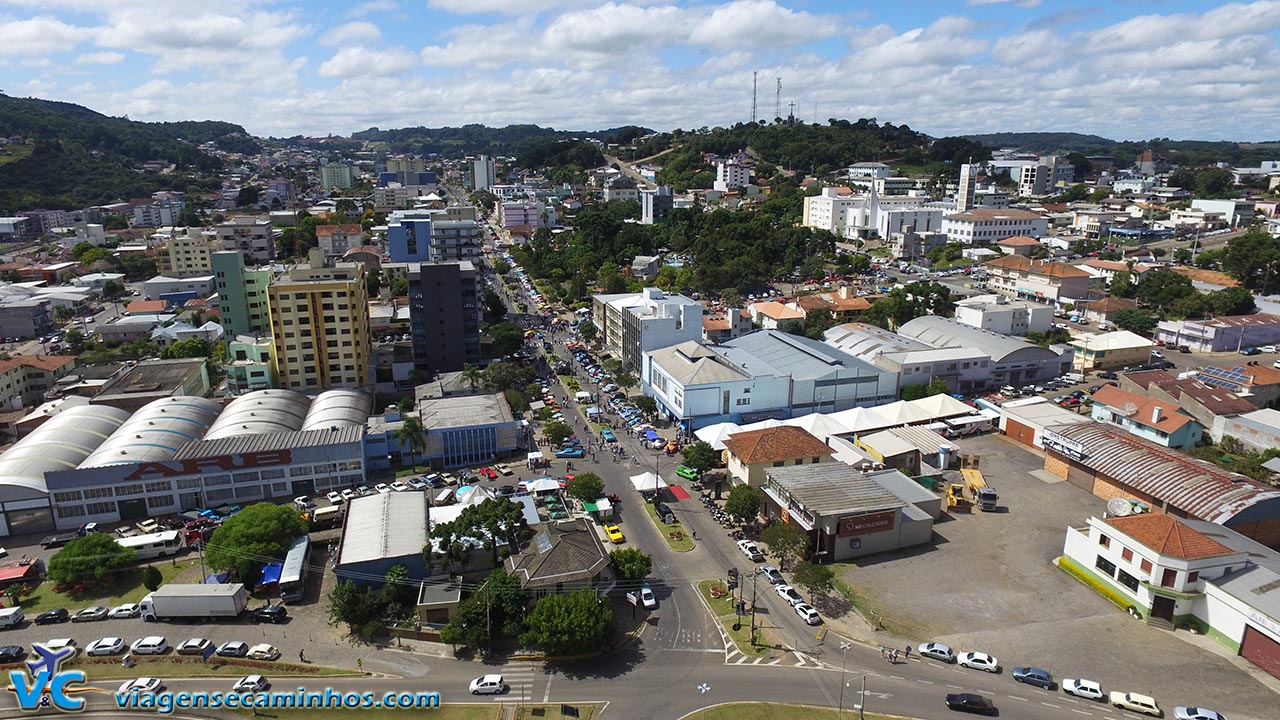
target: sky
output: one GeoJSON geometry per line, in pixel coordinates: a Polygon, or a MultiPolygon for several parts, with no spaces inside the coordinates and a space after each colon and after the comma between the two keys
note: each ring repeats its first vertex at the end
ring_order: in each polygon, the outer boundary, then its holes
{"type": "Polygon", "coordinates": [[[751,120],[753,72],[758,79],[757,118],[773,119],[779,78],[782,108],[804,121],[873,117],[938,136],[1001,131],[1075,131],[1122,139],[1280,140],[1280,0],[1228,3],[1205,0],[734,0],[722,3],[685,0],[178,0],[0,0],[0,93],[72,102],[136,120],[225,120],[260,136],[343,135],[368,128],[529,123],[571,130],[593,130],[631,124],[662,130],[722,125],[751,120]]]}

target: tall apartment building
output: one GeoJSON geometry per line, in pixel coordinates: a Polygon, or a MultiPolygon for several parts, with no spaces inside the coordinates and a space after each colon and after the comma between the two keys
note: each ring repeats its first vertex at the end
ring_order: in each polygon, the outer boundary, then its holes
{"type": "Polygon", "coordinates": [[[223,250],[235,250],[241,253],[247,264],[256,264],[269,261],[275,257],[274,237],[270,220],[253,216],[238,216],[214,227],[223,250]]]}
{"type": "Polygon", "coordinates": [[[218,251],[211,254],[211,265],[214,277],[214,286],[219,298],[220,319],[224,332],[224,337],[231,338],[242,336],[262,336],[270,333],[270,324],[267,289],[272,279],[272,270],[264,268],[246,268],[241,252],[236,251],[218,251]]]}
{"type": "Polygon", "coordinates": [[[181,216],[185,208],[185,203],[180,193],[158,193],[150,204],[134,206],[133,211],[133,225],[139,227],[154,227],[175,226],[181,224],[181,216]]]}
{"type": "Polygon", "coordinates": [[[1019,194],[1025,197],[1044,195],[1049,193],[1061,184],[1069,184],[1074,178],[1074,167],[1063,156],[1047,155],[1039,158],[1035,164],[1027,165],[1021,168],[1019,179],[1019,194]]]}
{"type": "Polygon", "coordinates": [[[310,266],[297,266],[268,286],[268,296],[276,373],[280,387],[299,391],[322,390],[338,387],[362,387],[368,384],[369,318],[365,280],[361,265],[344,263],[325,267],[323,253],[317,248],[312,250],[310,266]]]}
{"type": "Polygon", "coordinates": [[[804,226],[828,231],[843,236],[847,221],[847,215],[850,209],[862,207],[866,202],[865,198],[841,193],[839,188],[825,187],[818,196],[806,197],[804,201],[802,222],[804,226]]]}
{"type": "Polygon", "coordinates": [[[750,168],[735,160],[717,160],[716,165],[716,177],[712,188],[718,191],[725,192],[750,184],[750,168]]]}
{"type": "Polygon", "coordinates": [[[480,321],[481,311],[476,267],[466,260],[457,262],[410,263],[408,274],[411,331],[414,363],[420,370],[431,373],[459,371],[469,364],[477,364],[482,360],[480,348],[480,321]]]}
{"type": "Polygon", "coordinates": [[[535,229],[554,226],[556,222],[556,213],[555,208],[534,200],[515,200],[496,203],[496,211],[498,224],[505,229],[512,229],[522,227],[527,227],[535,229]]]}
{"type": "Polygon", "coordinates": [[[472,191],[487,190],[496,183],[496,169],[494,159],[486,155],[481,155],[472,162],[472,191]]]}
{"type": "Polygon", "coordinates": [[[691,340],[698,341],[702,338],[703,305],[680,294],[667,294],[658,288],[645,288],[641,293],[601,294],[593,296],[592,321],[600,331],[608,352],[623,363],[624,368],[636,373],[641,367],[643,353],[691,340]]]}
{"type": "Polygon", "coordinates": [[[958,190],[956,196],[956,213],[963,213],[973,208],[975,199],[976,179],[980,165],[968,163],[961,165],[958,190]]]}
{"type": "Polygon", "coordinates": [[[430,261],[432,226],[432,213],[427,210],[405,210],[395,212],[388,218],[387,229],[387,248],[390,261],[396,263],[430,261]]]}
{"type": "Polygon", "coordinates": [[[1028,211],[1016,209],[992,209],[976,208],[966,212],[947,215],[943,218],[941,231],[947,235],[950,241],[966,244],[992,244],[1010,237],[1021,236],[1040,238],[1048,234],[1048,220],[1042,215],[1028,211]]]}
{"type": "Polygon", "coordinates": [[[76,360],[73,356],[43,355],[17,355],[0,361],[0,409],[6,410],[29,409],[39,406],[43,399],[43,395],[54,387],[56,381],[70,372],[76,365],[76,360]]]}
{"type": "Polygon", "coordinates": [[[327,191],[351,189],[353,182],[353,175],[351,167],[343,164],[323,162],[320,168],[320,179],[322,188],[327,191]]]}
{"type": "Polygon", "coordinates": [[[222,249],[215,232],[203,232],[200,228],[182,228],[175,231],[166,243],[169,266],[165,274],[171,277],[181,278],[190,277],[206,277],[213,274],[212,261],[212,254],[222,249]]]}
{"type": "Polygon", "coordinates": [[[660,186],[656,189],[642,191],[640,195],[642,210],[641,223],[648,225],[666,223],[674,206],[674,199],[672,188],[668,186],[660,186]]]}
{"type": "Polygon", "coordinates": [[[426,171],[425,161],[422,157],[406,155],[394,155],[388,157],[386,161],[386,171],[398,173],[405,172],[420,173],[426,171]]]}

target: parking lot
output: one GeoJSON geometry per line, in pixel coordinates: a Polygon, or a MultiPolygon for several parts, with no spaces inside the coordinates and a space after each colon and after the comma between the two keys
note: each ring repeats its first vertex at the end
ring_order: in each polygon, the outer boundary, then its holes
{"type": "Polygon", "coordinates": [[[897,619],[919,634],[907,640],[944,642],[959,650],[979,650],[995,654],[1003,665],[1031,664],[1048,669],[1059,677],[1090,677],[1109,689],[1124,688],[1182,704],[1215,702],[1225,710],[1266,718],[1274,713],[1272,694],[1227,660],[1185,642],[1166,631],[1149,628],[1058,569],[1051,562],[1062,553],[1066,529],[1106,512],[1104,501],[1044,473],[1042,456],[996,433],[956,441],[963,453],[980,456],[980,470],[1000,495],[999,512],[946,515],[934,527],[934,544],[857,561],[846,577],[890,623],[897,619]],[[1217,699],[1238,696],[1239,703],[1217,703],[1217,699]],[[1198,689],[1214,695],[1194,694],[1198,689]]]}

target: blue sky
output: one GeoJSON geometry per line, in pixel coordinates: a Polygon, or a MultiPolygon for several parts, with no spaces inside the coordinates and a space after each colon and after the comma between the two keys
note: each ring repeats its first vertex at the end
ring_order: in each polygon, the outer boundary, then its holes
{"type": "Polygon", "coordinates": [[[594,129],[632,123],[662,129],[721,125],[750,119],[752,72],[759,76],[758,117],[773,117],[776,78],[781,76],[783,113],[792,101],[800,119],[874,117],[938,135],[1004,131],[1078,131],[1121,139],[1170,138],[1280,140],[1280,0],[1232,3],[1188,1],[928,0],[734,0],[728,3],[673,0],[428,0],[0,0],[0,90],[8,94],[62,100],[141,120],[215,119],[236,122],[259,135],[343,134],[373,126],[535,123],[568,129],[594,129]]]}

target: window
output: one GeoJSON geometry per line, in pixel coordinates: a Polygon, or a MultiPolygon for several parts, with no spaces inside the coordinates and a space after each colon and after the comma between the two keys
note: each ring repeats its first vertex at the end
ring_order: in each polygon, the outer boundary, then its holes
{"type": "Polygon", "coordinates": [[[1161,585],[1165,587],[1173,587],[1176,581],[1177,574],[1175,570],[1171,569],[1164,569],[1162,574],[1161,585]]]}
{"type": "Polygon", "coordinates": [[[782,467],[785,465],[785,461],[774,461],[772,464],[773,467],[782,467]]]}
{"type": "Polygon", "coordinates": [[[1110,546],[1110,540],[1108,536],[1104,535],[1099,535],[1099,543],[1101,546],[1109,548],[1110,546]]]}
{"type": "Polygon", "coordinates": [[[1189,585],[1196,583],[1198,580],[1199,571],[1190,571],[1185,582],[1189,585]]]}
{"type": "Polygon", "coordinates": [[[85,516],[85,507],[82,505],[60,505],[55,507],[56,512],[60,518],[77,517],[85,516]]]}
{"type": "Polygon", "coordinates": [[[105,502],[89,503],[85,506],[86,513],[91,515],[106,514],[111,514],[116,512],[116,503],[112,501],[105,502]]]}
{"type": "Polygon", "coordinates": [[[1122,548],[1122,558],[1128,562],[1132,562],[1133,558],[1133,554],[1131,549],[1127,548],[1122,548]]]}
{"type": "Polygon", "coordinates": [[[80,491],[69,491],[67,492],[57,492],[53,494],[55,502],[60,503],[78,501],[82,499],[82,495],[80,491]]]}
{"type": "Polygon", "coordinates": [[[150,482],[145,484],[145,489],[147,493],[160,493],[172,491],[172,483],[165,481],[159,482],[150,482]]]}
{"type": "Polygon", "coordinates": [[[1116,570],[1116,565],[1101,555],[1097,555],[1095,563],[1095,568],[1103,572],[1109,577],[1114,577],[1116,570]]]}
{"type": "Polygon", "coordinates": [[[1152,570],[1152,566],[1151,562],[1145,559],[1141,559],[1140,566],[1143,572],[1150,574],[1152,570]]]}
{"type": "Polygon", "coordinates": [[[147,505],[149,509],[156,509],[168,507],[174,504],[172,495],[157,495],[147,497],[147,505]]]}
{"type": "Polygon", "coordinates": [[[1137,592],[1139,585],[1139,580],[1121,569],[1116,578],[1118,582],[1134,592],[1137,592]]]}

